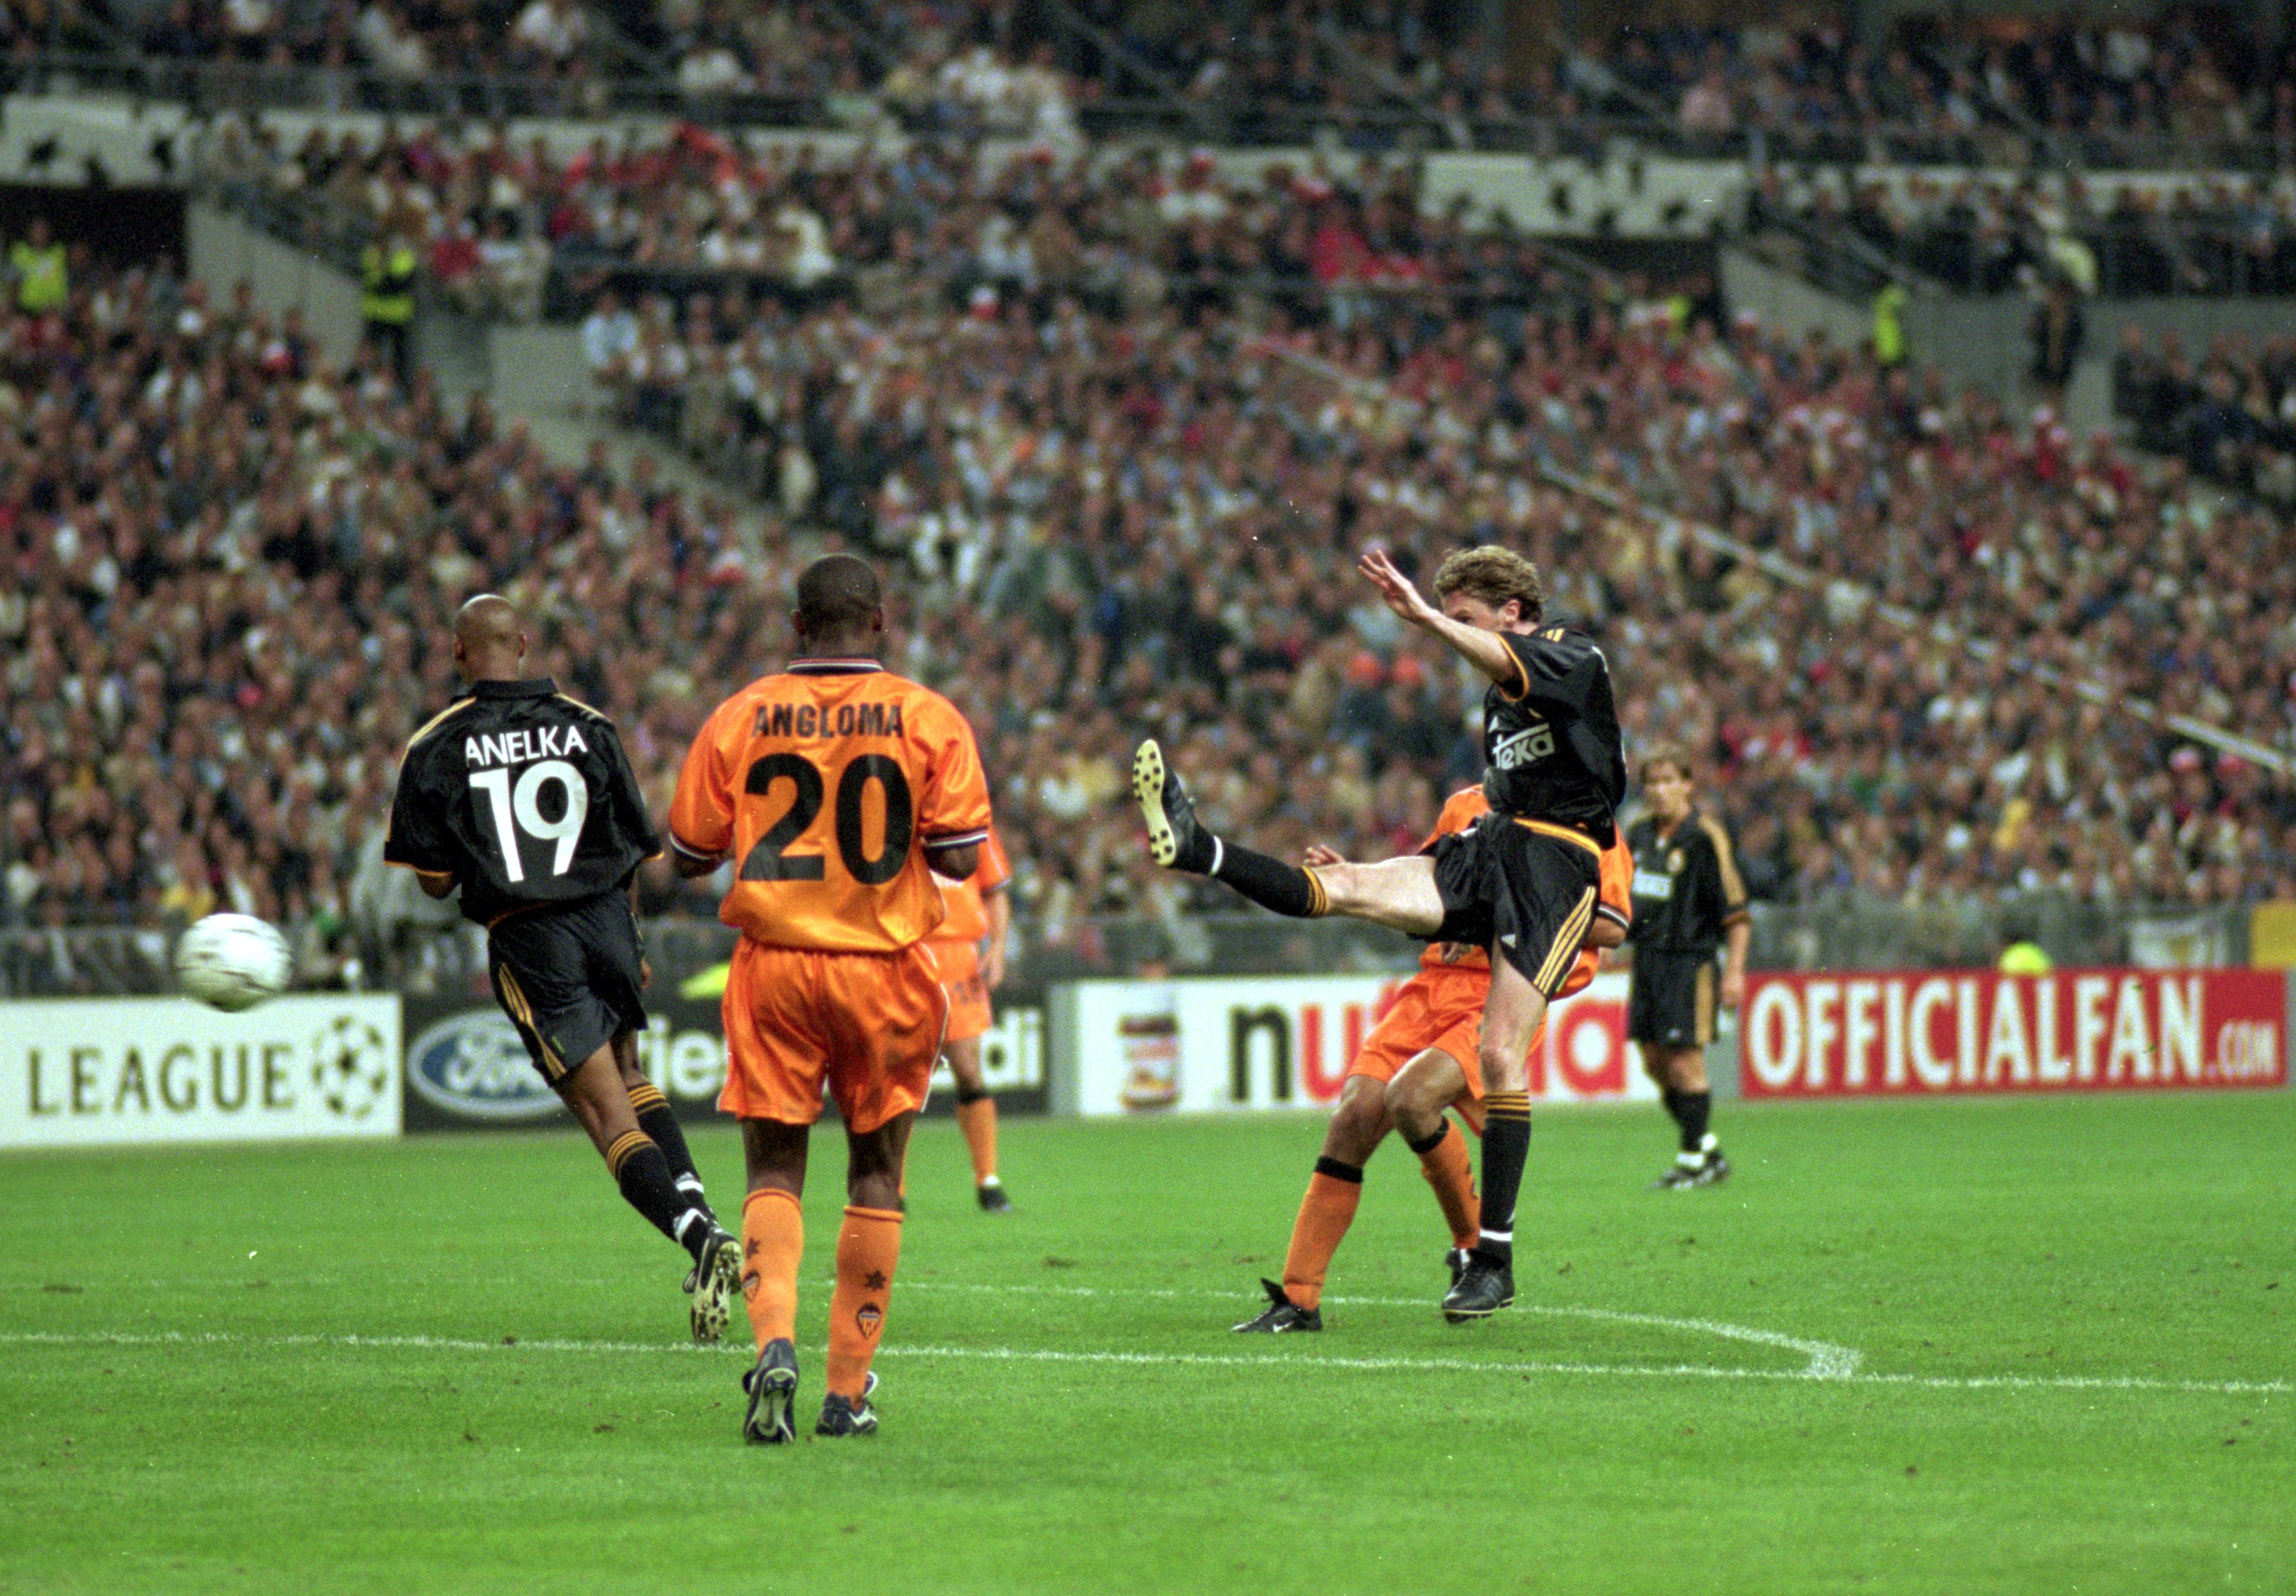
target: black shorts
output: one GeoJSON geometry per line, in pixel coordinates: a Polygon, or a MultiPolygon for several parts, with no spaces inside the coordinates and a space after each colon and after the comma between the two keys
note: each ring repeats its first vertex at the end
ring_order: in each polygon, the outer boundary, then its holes
{"type": "Polygon", "coordinates": [[[1463,943],[1496,951],[1550,999],[1562,989],[1590,926],[1599,896],[1600,855],[1592,841],[1557,835],[1495,814],[1485,816],[1466,831],[1439,839],[1434,853],[1436,880],[1446,917],[1431,941],[1463,943]]]}
{"type": "Polygon", "coordinates": [[[1636,948],[1634,953],[1628,1006],[1627,1035],[1637,1044],[1671,1048],[1703,1047],[1714,1039],[1718,972],[1712,954],[1636,948]]]}
{"type": "Polygon", "coordinates": [[[642,942],[627,893],[613,890],[579,902],[514,914],[490,929],[488,963],[497,999],[515,1027],[538,1071],[554,1085],[621,1031],[642,1031],[648,1023],[642,998],[642,942]]]}

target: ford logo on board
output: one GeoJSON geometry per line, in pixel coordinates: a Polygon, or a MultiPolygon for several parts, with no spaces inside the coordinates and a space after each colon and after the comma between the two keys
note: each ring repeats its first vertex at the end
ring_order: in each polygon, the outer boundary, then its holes
{"type": "Polygon", "coordinates": [[[560,1100],[537,1072],[513,1026],[499,1011],[472,1009],[427,1027],[410,1045],[407,1054],[408,1079],[417,1093],[439,1109],[459,1117],[500,1122],[540,1119],[562,1111],[560,1100]]]}

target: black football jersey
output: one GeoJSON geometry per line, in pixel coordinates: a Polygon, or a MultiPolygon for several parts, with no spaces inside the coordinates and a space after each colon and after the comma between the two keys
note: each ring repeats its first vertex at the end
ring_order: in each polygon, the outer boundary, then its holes
{"type": "Polygon", "coordinates": [[[609,716],[561,693],[546,680],[483,681],[414,734],[402,762],[384,848],[384,860],[430,874],[451,873],[460,885],[463,913],[488,924],[520,909],[586,898],[626,885],[637,864],[655,852],[654,835],[637,782],[609,716]]]}
{"type": "Polygon", "coordinates": [[[1747,895],[1726,831],[1717,819],[1695,810],[1662,838],[1655,817],[1645,815],[1628,829],[1628,841],[1635,863],[1631,893],[1634,910],[1628,937],[1638,947],[1711,957],[1728,927],[1748,917],[1747,895]]]}
{"type": "Polygon", "coordinates": [[[1498,633],[1514,659],[1518,679],[1489,688],[1485,705],[1486,797],[1499,814],[1573,827],[1606,847],[1613,836],[1613,814],[1625,795],[1627,774],[1606,659],[1590,636],[1562,626],[1544,626],[1529,634],[1498,633]]]}

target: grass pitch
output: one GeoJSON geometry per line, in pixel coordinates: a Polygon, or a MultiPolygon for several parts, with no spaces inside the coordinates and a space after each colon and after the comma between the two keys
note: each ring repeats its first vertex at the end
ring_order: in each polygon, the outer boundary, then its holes
{"type": "MultiPolygon", "coordinates": [[[[1727,1108],[1718,1123],[1740,1174],[1715,1191],[1647,1191],[1669,1150],[1654,1111],[1543,1112],[1523,1204],[1520,1307],[1480,1326],[1447,1328],[1434,1311],[1443,1240],[1413,1159],[1391,1144],[1373,1162],[1360,1219],[1334,1266],[1321,1338],[1231,1337],[1280,1259],[1321,1128],[1310,1118],[1004,1126],[1010,1220],[975,1213],[954,1126],[928,1125],[914,1144],[908,1232],[887,1333],[878,1437],[765,1451],[739,1444],[741,1353],[683,1351],[682,1257],[623,1208],[588,1146],[567,1136],[463,1137],[395,1144],[11,1157],[0,1174],[0,1591],[858,1591],[2284,1592],[2296,1587],[2295,1096],[2273,1094],[1727,1108]]],[[[843,1158],[834,1135],[816,1143],[802,1324],[800,1418],[815,1411],[843,1158]]],[[[712,1133],[696,1151],[729,1213],[740,1183],[734,1138],[712,1133]]]]}

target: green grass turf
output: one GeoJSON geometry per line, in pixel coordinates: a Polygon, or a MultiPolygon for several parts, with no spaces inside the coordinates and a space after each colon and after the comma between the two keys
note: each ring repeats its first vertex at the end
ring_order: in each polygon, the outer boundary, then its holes
{"type": "MultiPolygon", "coordinates": [[[[1521,1309],[1478,1327],[1444,1326],[1434,1207],[1406,1151],[1383,1149],[1332,1276],[1322,1338],[1230,1337],[1280,1259],[1321,1125],[1308,1117],[1104,1125],[1006,1123],[1004,1163],[1020,1214],[995,1221],[975,1213],[954,1127],[919,1131],[874,1439],[750,1450],[738,1443],[740,1355],[682,1352],[681,1257],[621,1207],[594,1155],[570,1136],[465,1137],[380,1145],[18,1156],[0,1162],[0,1591],[851,1591],[2284,1592],[2296,1587],[2296,1185],[2288,1176],[2296,1096],[2274,1094],[1727,1108],[1720,1124],[1740,1172],[1726,1188],[1676,1194],[1644,1190],[1667,1152],[1654,1110],[1542,1113],[1524,1202],[1521,1309]],[[1932,1382],[1742,1378],[1807,1368],[1806,1352],[1686,1329],[1533,1307],[1710,1321],[1856,1349],[1860,1372],[1932,1382]],[[1133,1354],[1123,1363],[962,1356],[927,1350],[1133,1354]],[[1999,1376],[2041,1381],[2134,1378],[2156,1387],[1956,1384],[1999,1376]],[[463,1346],[348,1345],[349,1336],[447,1338],[463,1346]],[[2271,1382],[2277,1390],[2180,1389],[2177,1382],[2271,1382]]],[[[817,1141],[802,1315],[803,1415],[814,1410],[842,1160],[834,1137],[817,1141]]],[[[696,1150],[721,1196],[737,1189],[734,1141],[713,1132],[696,1150]]]]}

